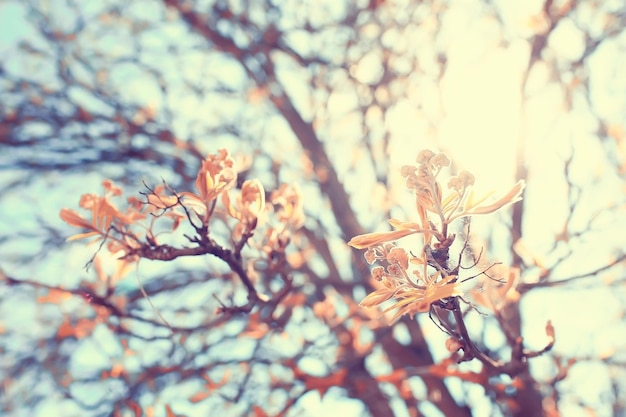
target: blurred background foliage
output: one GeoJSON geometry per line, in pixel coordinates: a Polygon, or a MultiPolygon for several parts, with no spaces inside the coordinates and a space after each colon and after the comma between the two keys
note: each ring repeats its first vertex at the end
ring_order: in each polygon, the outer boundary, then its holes
{"type": "MultiPolygon", "coordinates": [[[[625,410],[624,180],[626,173],[626,31],[626,9],[622,1],[404,0],[279,1],[251,0],[154,0],[81,2],[70,0],[0,1],[0,269],[0,329],[1,373],[0,405],[4,416],[84,416],[263,415],[314,416],[326,413],[362,416],[624,416],[625,410]],[[173,337],[142,295],[132,274],[119,277],[110,301],[119,311],[92,304],[82,289],[101,278],[83,267],[98,248],[64,241],[73,231],[58,218],[60,208],[77,206],[81,193],[100,192],[102,180],[111,178],[130,196],[164,181],[178,191],[191,190],[203,156],[227,147],[241,166],[240,178],[259,178],[268,192],[286,183],[300,186],[307,218],[304,227],[292,238],[288,260],[294,289],[277,316],[266,317],[260,309],[240,316],[218,315],[219,300],[237,302],[246,292],[217,259],[207,258],[142,263],[142,279],[156,307],[179,331],[173,337]],[[524,337],[529,346],[540,349],[545,342],[545,320],[553,319],[557,343],[551,352],[531,361],[520,374],[521,386],[502,374],[479,383],[430,367],[448,357],[443,335],[427,317],[405,318],[390,328],[376,312],[357,307],[369,288],[369,271],[360,252],[352,252],[344,243],[357,234],[385,230],[389,217],[415,221],[414,204],[399,174],[400,165],[413,163],[420,148],[446,151],[454,162],[453,171],[468,169],[486,189],[527,180],[525,199],[511,210],[472,222],[471,244],[485,266],[497,261],[521,269],[517,300],[509,304],[504,318],[468,312],[467,320],[476,343],[493,357],[508,358],[511,349],[502,329],[524,337]],[[129,332],[116,332],[123,321],[129,332]]],[[[482,278],[469,282],[466,295],[485,294],[495,285],[482,278]]],[[[463,373],[481,370],[476,360],[458,367],[463,373]]],[[[115,274],[115,262],[101,267],[101,274],[115,274]]]]}

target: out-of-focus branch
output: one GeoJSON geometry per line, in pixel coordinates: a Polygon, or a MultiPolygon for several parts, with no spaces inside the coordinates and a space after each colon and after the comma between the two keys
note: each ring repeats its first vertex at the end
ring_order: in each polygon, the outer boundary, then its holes
{"type": "Polygon", "coordinates": [[[551,281],[545,280],[540,282],[532,283],[522,283],[518,286],[518,290],[521,294],[537,288],[551,288],[569,284],[573,282],[593,277],[614,267],[626,261],[626,254],[622,254],[612,261],[595,269],[581,273],[582,274],[572,275],[559,280],[551,281]]]}
{"type": "MultiPolygon", "coordinates": [[[[311,123],[304,120],[294,106],[291,100],[279,83],[276,77],[270,51],[254,47],[263,54],[263,76],[248,69],[248,73],[259,86],[271,84],[278,88],[276,92],[272,92],[270,99],[277,109],[288,123],[304,149],[309,155],[316,169],[320,174],[320,185],[322,192],[328,196],[335,217],[342,231],[343,237],[347,240],[352,237],[363,233],[363,229],[351,208],[349,197],[328,157],[322,144],[319,140],[311,123]]],[[[234,41],[220,34],[204,19],[187,4],[179,0],[163,0],[166,5],[177,10],[185,21],[190,25],[191,29],[204,37],[209,41],[219,50],[230,55],[244,64],[250,53],[237,47],[234,41]]]]}

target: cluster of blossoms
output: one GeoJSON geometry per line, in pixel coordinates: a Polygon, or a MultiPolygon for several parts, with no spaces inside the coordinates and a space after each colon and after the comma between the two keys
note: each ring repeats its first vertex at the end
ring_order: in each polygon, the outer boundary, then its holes
{"type": "Polygon", "coordinates": [[[111,199],[122,195],[122,191],[109,180],[104,181],[105,195],[86,194],[81,197],[80,207],[91,212],[87,218],[73,210],[65,208],[60,211],[60,218],[72,226],[87,230],[87,232],[72,236],[69,240],[92,237],[107,240],[107,247],[111,253],[122,252],[124,256],[135,253],[144,245],[159,246],[158,235],[152,231],[154,222],[162,218],[172,219],[172,231],[176,230],[182,221],[187,220],[200,236],[200,240],[207,238],[210,231],[210,223],[216,218],[234,219],[232,240],[244,244],[259,225],[265,222],[269,213],[273,211],[278,219],[277,227],[268,227],[265,245],[274,247],[269,250],[284,249],[290,232],[300,227],[304,221],[303,205],[297,188],[284,185],[270,194],[270,205],[266,204],[266,191],[258,179],[245,180],[237,190],[237,172],[234,160],[227,150],[221,149],[215,154],[210,154],[203,160],[195,181],[196,192],[175,192],[164,185],[160,185],[146,193],[144,201],[134,197],[128,197],[128,206],[124,212],[117,209],[111,199]],[[222,203],[217,216],[218,201],[222,203]]]}
{"type": "Polygon", "coordinates": [[[364,307],[370,307],[379,305],[393,298],[395,302],[383,312],[396,310],[390,321],[394,321],[404,314],[412,314],[428,311],[432,302],[460,294],[455,284],[457,276],[452,274],[443,277],[441,270],[430,274],[426,256],[417,257],[410,255],[406,250],[391,243],[387,243],[368,248],[365,254],[368,263],[372,264],[378,261],[386,262],[387,267],[377,266],[372,269],[372,277],[377,283],[378,288],[361,301],[360,305],[364,307]],[[416,265],[409,274],[409,263],[416,265]]]}
{"type": "MultiPolygon", "coordinates": [[[[138,247],[139,236],[130,229],[132,225],[145,220],[151,212],[144,209],[144,205],[137,197],[128,197],[128,208],[122,213],[111,200],[122,195],[122,190],[110,180],[104,180],[103,185],[105,194],[101,195],[90,193],[81,195],[79,206],[90,213],[89,219],[74,210],[67,208],[62,209],[60,213],[61,219],[70,225],[88,231],[68,237],[68,241],[94,237],[96,242],[105,239],[107,240],[107,248],[112,254],[121,250],[138,247]]],[[[170,213],[169,215],[174,221],[174,229],[178,226],[181,217],[170,213]]]]}
{"type": "Polygon", "coordinates": [[[364,234],[353,238],[347,243],[356,249],[366,249],[365,258],[370,265],[381,261],[387,267],[377,266],[371,271],[378,288],[364,299],[360,304],[366,307],[375,306],[393,299],[392,305],[385,311],[397,309],[393,321],[404,314],[411,314],[428,311],[433,303],[458,295],[457,268],[452,269],[447,266],[447,251],[454,241],[455,235],[449,233],[449,224],[462,217],[492,213],[520,200],[525,185],[524,181],[519,181],[505,194],[488,202],[491,194],[476,198],[472,189],[474,182],[473,174],[463,171],[448,180],[448,191],[445,195],[437,178],[442,169],[450,165],[450,159],[444,154],[425,150],[420,152],[417,158],[417,166],[403,166],[401,172],[406,181],[406,187],[415,194],[416,200],[417,222],[405,222],[395,219],[388,220],[394,230],[386,232],[364,234]],[[420,234],[423,239],[423,247],[419,255],[415,256],[392,242],[412,234],[420,234]],[[436,256],[437,253],[445,253],[445,256],[436,256]]]}

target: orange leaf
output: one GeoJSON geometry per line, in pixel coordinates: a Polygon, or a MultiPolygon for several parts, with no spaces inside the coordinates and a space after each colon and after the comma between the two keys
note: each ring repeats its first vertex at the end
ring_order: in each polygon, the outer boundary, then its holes
{"type": "Polygon", "coordinates": [[[287,307],[299,306],[304,304],[307,298],[306,294],[302,293],[303,292],[299,292],[297,293],[291,293],[283,300],[281,304],[287,307]]]}
{"type": "Polygon", "coordinates": [[[174,413],[169,405],[165,405],[166,413],[166,417],[176,417],[178,416],[174,413]]]}
{"type": "MultiPolygon", "coordinates": [[[[213,391],[225,385],[228,380],[230,375],[230,371],[226,370],[220,382],[216,383],[211,380],[207,375],[202,375],[203,378],[206,382],[205,386],[210,394],[213,391]]],[[[199,396],[199,394],[196,394],[195,396],[199,396]]]]}
{"type": "Polygon", "coordinates": [[[421,232],[421,230],[400,229],[400,230],[385,232],[370,233],[357,236],[351,239],[347,244],[357,249],[363,249],[372,246],[381,245],[381,244],[397,240],[403,237],[413,234],[421,232]]]}
{"type": "Polygon", "coordinates": [[[341,386],[344,380],[348,370],[344,368],[336,372],[325,377],[318,377],[306,375],[304,379],[305,385],[307,390],[315,390],[319,392],[321,397],[325,397],[324,396],[330,387],[337,386],[341,386]]]}
{"type": "Polygon", "coordinates": [[[110,374],[111,378],[117,378],[124,373],[125,373],[125,370],[123,364],[119,363],[115,363],[111,369],[110,374]]]}
{"type": "Polygon", "coordinates": [[[76,227],[82,228],[93,229],[92,223],[75,211],[67,208],[65,208],[60,211],[60,215],[61,219],[70,225],[76,227]]]}
{"type": "Polygon", "coordinates": [[[37,298],[38,303],[54,303],[59,304],[70,299],[72,297],[72,293],[62,290],[53,288],[49,290],[48,295],[41,296],[37,298]]]}
{"type": "Polygon", "coordinates": [[[212,381],[206,374],[202,376],[206,383],[205,385],[206,391],[200,391],[190,397],[189,400],[190,402],[195,403],[202,401],[210,396],[213,391],[225,385],[229,378],[229,371],[227,370],[224,374],[221,381],[216,383],[212,381]]]}
{"type": "Polygon", "coordinates": [[[245,330],[240,334],[250,338],[259,339],[264,336],[268,333],[269,329],[268,325],[260,319],[260,311],[258,311],[249,315],[249,320],[248,324],[245,330]]]}
{"type": "Polygon", "coordinates": [[[189,401],[192,403],[196,403],[202,401],[207,398],[211,395],[211,392],[209,391],[200,391],[189,398],[189,401]]]}
{"type": "Polygon", "coordinates": [[[63,339],[67,337],[74,337],[80,339],[87,336],[91,334],[96,324],[93,320],[87,319],[81,319],[75,324],[70,323],[70,319],[66,317],[64,322],[60,325],[57,331],[57,339],[63,339]]]}
{"type": "Polygon", "coordinates": [[[59,339],[63,339],[67,337],[71,337],[75,335],[75,330],[71,324],[69,322],[69,318],[65,318],[67,319],[58,327],[56,338],[59,339]]]}
{"type": "Polygon", "coordinates": [[[132,401],[128,401],[127,404],[130,409],[134,412],[135,417],[141,417],[142,415],[142,410],[141,408],[136,402],[132,401]]]}
{"type": "Polygon", "coordinates": [[[258,406],[256,405],[254,406],[253,407],[253,417],[268,417],[269,415],[262,409],[258,406]]]}

